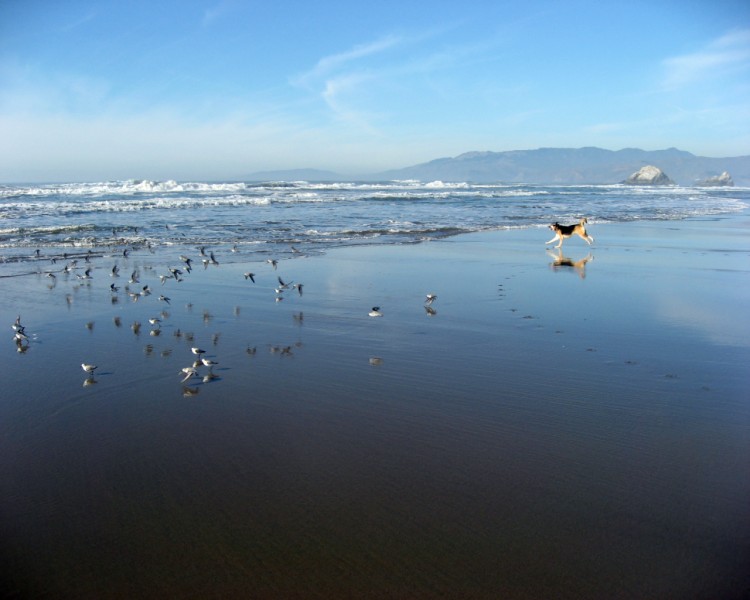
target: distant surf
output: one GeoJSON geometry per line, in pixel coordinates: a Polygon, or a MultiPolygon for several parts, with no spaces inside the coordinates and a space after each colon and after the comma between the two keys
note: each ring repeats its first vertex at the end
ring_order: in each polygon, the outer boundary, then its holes
{"type": "Polygon", "coordinates": [[[340,245],[413,243],[469,232],[546,226],[549,222],[573,220],[586,215],[591,223],[642,220],[671,220],[724,214],[744,210],[750,206],[750,188],[636,187],[617,185],[535,185],[403,181],[310,183],[301,181],[241,182],[192,182],[133,180],[111,182],[0,186],[0,247],[5,257],[27,255],[30,248],[114,247],[139,244],[153,249],[165,246],[235,246],[247,253],[278,253],[291,245],[305,253],[315,253],[340,245]]]}

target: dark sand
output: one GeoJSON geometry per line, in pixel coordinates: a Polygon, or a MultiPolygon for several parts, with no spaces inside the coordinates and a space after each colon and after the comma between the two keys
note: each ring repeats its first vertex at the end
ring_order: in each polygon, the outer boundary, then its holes
{"type": "MultiPolygon", "coordinates": [[[[98,259],[90,283],[34,275],[0,279],[3,375],[0,408],[0,547],[4,591],[12,598],[740,598],[749,593],[750,533],[750,215],[729,218],[590,226],[597,243],[590,249],[579,239],[566,241],[563,253],[574,262],[593,255],[584,268],[554,263],[544,248],[548,230],[527,230],[468,235],[413,246],[348,248],[280,263],[276,272],[266,263],[221,264],[160,286],[157,275],[179,262],[176,255],[137,253],[122,265],[121,286],[135,264],[155,293],[134,303],[121,291],[116,305],[109,294],[111,258],[98,259]],[[217,363],[214,380],[180,382],[179,370],[192,364],[191,345],[202,346],[217,363]],[[305,283],[303,296],[288,290],[282,302],[275,302],[276,276],[305,283]],[[18,353],[10,327],[18,313],[32,341],[18,353]],[[151,336],[147,319],[168,308],[159,336],[151,336]],[[94,384],[85,386],[80,362],[98,363],[94,384]],[[438,294],[430,316],[423,305],[428,292],[438,294]],[[383,318],[367,317],[373,304],[382,307],[383,318]],[[247,269],[257,273],[256,285],[242,278],[247,269]],[[169,307],[156,299],[161,292],[172,299],[169,307]]],[[[20,266],[0,265],[2,275],[20,266]]]]}

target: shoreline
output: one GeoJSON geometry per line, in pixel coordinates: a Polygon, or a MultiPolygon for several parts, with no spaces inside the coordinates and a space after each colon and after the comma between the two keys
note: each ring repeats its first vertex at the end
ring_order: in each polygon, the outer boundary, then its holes
{"type": "Polygon", "coordinates": [[[250,593],[256,597],[496,597],[539,598],[739,597],[747,590],[750,472],[748,382],[750,211],[682,220],[589,225],[595,245],[566,239],[561,257],[543,243],[552,235],[533,229],[472,233],[418,244],[354,246],[278,263],[224,263],[160,285],[165,255],[132,258],[152,293],[133,302],[121,289],[113,305],[106,263],[96,263],[92,281],[60,280],[51,288],[41,275],[4,283],[0,317],[10,326],[19,311],[30,338],[27,351],[18,353],[12,340],[1,344],[0,355],[12,373],[0,406],[0,478],[4,486],[0,535],[6,542],[3,556],[15,574],[8,591],[25,596],[91,597],[226,596],[250,593]],[[217,366],[181,383],[180,370],[193,362],[192,344],[204,348],[217,366]],[[305,284],[302,296],[290,288],[277,303],[277,278],[305,284]],[[80,362],[97,362],[96,383],[87,385],[80,362]],[[425,294],[437,293],[432,315],[425,307],[425,294]],[[372,306],[380,306],[383,318],[367,317],[372,306]],[[256,273],[256,284],[242,277],[249,267],[256,273]],[[158,328],[146,322],[161,314],[158,328]]]}

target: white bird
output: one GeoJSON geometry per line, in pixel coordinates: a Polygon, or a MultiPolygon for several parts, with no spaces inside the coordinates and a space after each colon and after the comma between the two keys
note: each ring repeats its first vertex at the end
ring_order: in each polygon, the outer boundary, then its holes
{"type": "Polygon", "coordinates": [[[191,350],[192,353],[199,356],[205,353],[206,351],[198,347],[192,347],[191,350]]]}
{"type": "Polygon", "coordinates": [[[87,373],[92,374],[98,367],[95,365],[83,363],[82,362],[81,366],[83,370],[87,373]]]}
{"type": "Polygon", "coordinates": [[[172,303],[171,302],[170,298],[163,295],[160,295],[158,299],[161,301],[165,302],[168,304],[172,303]]]}
{"type": "Polygon", "coordinates": [[[184,375],[184,378],[180,382],[184,382],[194,376],[197,376],[198,374],[197,370],[193,367],[184,367],[186,368],[182,368],[180,372],[184,375]]]}
{"type": "Polygon", "coordinates": [[[244,277],[246,280],[249,279],[254,283],[255,283],[255,274],[251,272],[246,272],[245,274],[244,272],[244,277]]]}
{"type": "Polygon", "coordinates": [[[376,306],[371,308],[373,309],[368,313],[370,317],[382,317],[383,315],[381,311],[380,312],[380,307],[376,306]]]}
{"type": "Polygon", "coordinates": [[[430,293],[429,292],[426,296],[426,303],[428,304],[432,304],[433,301],[437,299],[437,295],[430,293]]]}
{"type": "Polygon", "coordinates": [[[203,365],[210,368],[215,365],[219,364],[218,362],[205,358],[201,358],[201,361],[203,365]]]}

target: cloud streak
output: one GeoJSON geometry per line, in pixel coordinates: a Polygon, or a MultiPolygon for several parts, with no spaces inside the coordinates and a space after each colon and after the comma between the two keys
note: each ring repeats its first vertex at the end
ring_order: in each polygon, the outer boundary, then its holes
{"type": "Polygon", "coordinates": [[[682,87],[702,82],[707,78],[723,76],[750,68],[750,29],[742,29],[733,31],[715,40],[699,51],[692,53],[668,58],[663,61],[665,72],[664,86],[669,89],[682,87]]]}

